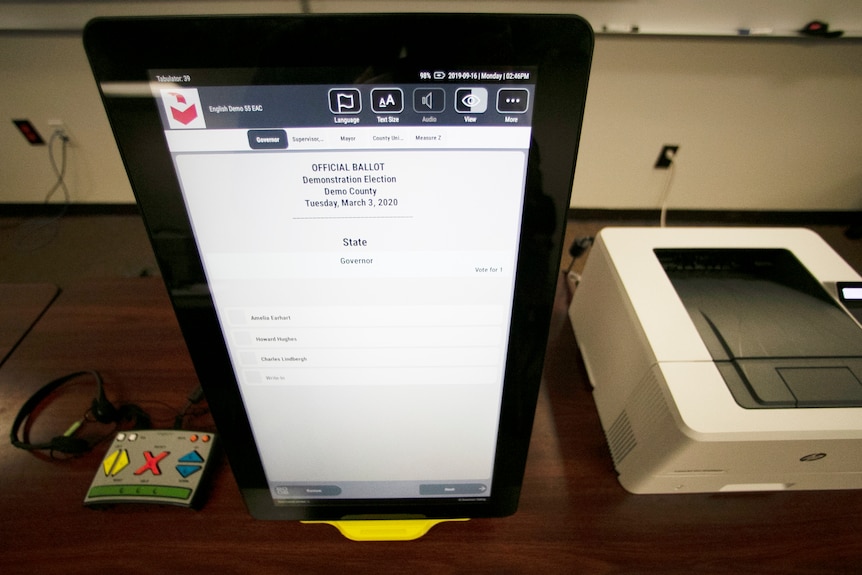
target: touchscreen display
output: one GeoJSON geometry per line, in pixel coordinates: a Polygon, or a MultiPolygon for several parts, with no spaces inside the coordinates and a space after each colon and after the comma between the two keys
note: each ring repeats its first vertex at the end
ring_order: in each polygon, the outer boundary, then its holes
{"type": "Polygon", "coordinates": [[[345,83],[299,83],[289,71],[267,73],[266,84],[250,80],[259,70],[152,70],[150,80],[219,321],[273,500],[281,504],[321,499],[415,498],[446,497],[478,500],[490,496],[510,324],[536,76],[531,68],[426,69],[392,81],[359,79],[345,83]]]}

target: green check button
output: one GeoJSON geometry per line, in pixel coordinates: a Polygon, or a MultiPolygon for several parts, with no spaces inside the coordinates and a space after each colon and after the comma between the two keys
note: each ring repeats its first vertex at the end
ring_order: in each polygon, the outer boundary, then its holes
{"type": "Polygon", "coordinates": [[[188,499],[192,493],[192,489],[181,487],[146,485],[108,485],[104,486],[95,486],[90,489],[88,496],[92,498],[111,497],[129,497],[134,498],[139,497],[143,499],[152,498],[183,499],[182,500],[188,499]]]}

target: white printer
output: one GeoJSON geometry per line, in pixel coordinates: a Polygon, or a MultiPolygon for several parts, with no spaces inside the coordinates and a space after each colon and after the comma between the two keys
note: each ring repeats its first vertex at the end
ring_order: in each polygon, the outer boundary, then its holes
{"type": "Polygon", "coordinates": [[[862,278],[815,233],[806,229],[767,228],[605,228],[598,234],[568,312],[592,386],[595,401],[621,484],[632,493],[659,493],[862,488],[862,328],[838,293],[839,282],[850,282],[845,294],[859,294],[862,278]]]}

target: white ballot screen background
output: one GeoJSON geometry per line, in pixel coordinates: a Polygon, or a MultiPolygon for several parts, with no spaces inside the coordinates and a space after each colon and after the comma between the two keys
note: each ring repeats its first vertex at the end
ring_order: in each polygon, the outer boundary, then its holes
{"type": "Polygon", "coordinates": [[[200,251],[256,441],[274,497],[287,492],[278,485],[339,485],[341,497],[418,497],[418,485],[433,482],[485,482],[490,491],[510,316],[526,166],[526,149],[455,149],[451,150],[352,150],[178,154],[175,161],[200,251]]]}

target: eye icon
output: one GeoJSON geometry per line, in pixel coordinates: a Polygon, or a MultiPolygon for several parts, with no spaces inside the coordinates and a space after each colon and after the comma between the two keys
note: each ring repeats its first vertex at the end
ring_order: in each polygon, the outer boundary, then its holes
{"type": "Polygon", "coordinates": [[[462,113],[484,113],[487,108],[488,94],[486,88],[464,88],[456,90],[455,107],[457,112],[462,113]]]}
{"type": "Polygon", "coordinates": [[[471,93],[464,96],[461,101],[463,106],[472,108],[479,105],[482,101],[480,97],[471,93]]]}

